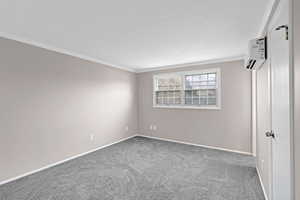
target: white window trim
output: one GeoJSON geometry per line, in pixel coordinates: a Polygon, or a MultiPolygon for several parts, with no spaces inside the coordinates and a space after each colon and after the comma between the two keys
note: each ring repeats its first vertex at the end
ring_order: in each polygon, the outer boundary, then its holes
{"type": "Polygon", "coordinates": [[[216,110],[220,110],[221,108],[221,69],[219,68],[211,68],[209,69],[197,70],[185,71],[162,73],[153,75],[153,81],[152,79],[153,85],[153,91],[152,95],[153,99],[153,108],[182,109],[199,109],[216,110]],[[183,85],[183,92],[185,89],[185,82],[183,77],[186,75],[195,74],[203,74],[206,73],[216,73],[217,97],[217,105],[208,106],[208,105],[203,106],[199,106],[179,105],[169,105],[171,106],[164,105],[160,105],[156,104],[156,93],[155,95],[156,89],[155,91],[156,86],[156,82],[157,78],[166,77],[174,75],[179,75],[182,77],[183,85]]]}

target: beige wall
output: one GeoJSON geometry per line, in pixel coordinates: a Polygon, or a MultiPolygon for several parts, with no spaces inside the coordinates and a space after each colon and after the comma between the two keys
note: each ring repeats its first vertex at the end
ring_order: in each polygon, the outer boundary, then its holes
{"type": "Polygon", "coordinates": [[[118,140],[137,133],[137,103],[136,74],[94,63],[16,42],[0,38],[0,157],[0,182],[5,180],[39,168],[118,140]],[[95,135],[94,141],[90,141],[90,133],[95,135]],[[124,130],[128,124],[129,132],[124,130]]]}
{"type": "MultiPolygon", "coordinates": [[[[191,70],[196,69],[217,68],[221,68],[222,100],[222,110],[178,109],[152,108],[152,101],[153,83],[152,80],[153,75],[163,71],[148,72],[138,74],[139,96],[139,128],[140,134],[194,143],[247,152],[251,152],[251,72],[245,70],[243,61],[238,61],[234,62],[230,62],[182,68],[168,71],[191,70]],[[158,126],[156,131],[149,131],[150,124],[158,126]]],[[[168,72],[164,70],[163,72],[168,72]]]]}
{"type": "Polygon", "coordinates": [[[293,11],[293,22],[294,28],[293,32],[294,40],[294,66],[295,70],[294,77],[294,86],[295,96],[294,103],[295,101],[294,120],[294,146],[295,150],[294,154],[295,160],[295,188],[296,196],[295,200],[300,200],[300,146],[300,36],[300,2],[299,0],[294,0],[293,11]]]}

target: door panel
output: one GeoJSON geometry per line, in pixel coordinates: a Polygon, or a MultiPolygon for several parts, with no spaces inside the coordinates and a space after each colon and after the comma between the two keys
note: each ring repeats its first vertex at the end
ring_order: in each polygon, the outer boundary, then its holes
{"type": "Polygon", "coordinates": [[[272,165],[273,177],[272,175],[273,183],[273,200],[291,200],[291,165],[290,142],[290,89],[290,80],[289,51],[289,43],[286,37],[286,29],[283,28],[276,30],[280,25],[288,25],[289,21],[288,14],[288,1],[281,1],[272,22],[272,28],[269,34],[270,53],[271,57],[270,61],[271,69],[271,112],[272,116],[271,118],[272,130],[274,131],[275,137],[272,141],[272,165]]]}

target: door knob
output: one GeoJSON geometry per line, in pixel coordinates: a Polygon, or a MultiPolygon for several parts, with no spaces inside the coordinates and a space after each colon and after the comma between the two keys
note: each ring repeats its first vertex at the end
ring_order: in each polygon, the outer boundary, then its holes
{"type": "Polygon", "coordinates": [[[273,131],[269,131],[265,133],[266,137],[270,137],[275,138],[275,135],[273,131]]]}

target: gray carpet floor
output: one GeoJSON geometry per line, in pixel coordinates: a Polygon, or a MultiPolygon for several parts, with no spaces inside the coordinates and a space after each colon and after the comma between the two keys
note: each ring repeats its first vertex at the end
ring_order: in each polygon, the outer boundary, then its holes
{"type": "Polygon", "coordinates": [[[249,156],[175,143],[139,137],[135,137],[125,141],[111,146],[32,175],[28,176],[7,184],[0,187],[0,200],[264,200],[263,194],[255,167],[253,158],[249,156]]]}

